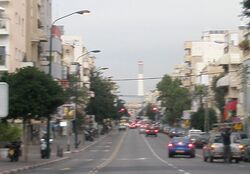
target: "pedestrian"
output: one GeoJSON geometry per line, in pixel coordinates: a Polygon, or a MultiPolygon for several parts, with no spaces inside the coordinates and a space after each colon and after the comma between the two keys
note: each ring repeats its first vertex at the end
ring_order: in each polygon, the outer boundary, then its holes
{"type": "Polygon", "coordinates": [[[230,138],[231,132],[230,128],[225,128],[222,132],[221,134],[222,136],[224,147],[224,162],[231,162],[231,147],[230,149],[231,142],[230,138]]]}

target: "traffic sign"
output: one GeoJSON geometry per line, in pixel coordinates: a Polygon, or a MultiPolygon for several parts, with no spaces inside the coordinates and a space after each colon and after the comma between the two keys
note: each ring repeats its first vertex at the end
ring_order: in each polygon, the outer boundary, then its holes
{"type": "Polygon", "coordinates": [[[237,123],[235,124],[234,125],[234,129],[238,131],[243,129],[243,124],[241,123],[237,123]]]}
{"type": "Polygon", "coordinates": [[[4,82],[0,82],[0,117],[6,117],[8,115],[9,103],[9,91],[8,93],[9,89],[8,84],[4,82]]]}

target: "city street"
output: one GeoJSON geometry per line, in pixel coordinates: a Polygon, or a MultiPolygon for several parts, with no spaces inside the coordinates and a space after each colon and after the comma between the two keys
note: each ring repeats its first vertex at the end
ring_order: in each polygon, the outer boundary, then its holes
{"type": "Polygon", "coordinates": [[[167,158],[167,148],[168,137],[164,134],[159,134],[158,137],[146,137],[142,134],[139,134],[137,129],[131,129],[126,131],[113,131],[101,141],[86,149],[85,151],[74,154],[70,159],[60,162],[34,169],[25,171],[22,173],[35,173],[39,174],[48,173],[63,173],[78,174],[76,173],[95,174],[99,173],[108,174],[164,174],[168,173],[173,174],[177,174],[181,173],[186,174],[235,174],[235,173],[248,174],[250,169],[250,163],[245,162],[226,164],[219,160],[212,163],[208,162],[203,162],[200,149],[197,149],[195,158],[184,157],[167,158]]]}

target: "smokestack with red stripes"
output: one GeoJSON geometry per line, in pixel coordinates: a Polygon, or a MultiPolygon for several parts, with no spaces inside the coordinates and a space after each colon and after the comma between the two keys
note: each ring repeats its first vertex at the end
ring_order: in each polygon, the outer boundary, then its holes
{"type": "Polygon", "coordinates": [[[144,96],[144,83],[143,68],[143,61],[138,61],[138,70],[139,68],[138,77],[138,96],[144,96]]]}

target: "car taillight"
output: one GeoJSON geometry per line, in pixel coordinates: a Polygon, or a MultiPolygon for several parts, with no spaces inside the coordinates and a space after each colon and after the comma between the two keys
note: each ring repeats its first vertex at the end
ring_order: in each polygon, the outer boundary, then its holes
{"type": "Polygon", "coordinates": [[[188,144],[189,149],[190,148],[193,148],[195,146],[192,144],[188,144]]]}
{"type": "Polygon", "coordinates": [[[171,144],[170,142],[168,145],[169,148],[172,148],[173,146],[172,142],[171,144]]]}
{"type": "Polygon", "coordinates": [[[147,133],[151,132],[149,131],[151,130],[146,130],[147,133]]]}
{"type": "Polygon", "coordinates": [[[154,130],[155,133],[158,133],[158,130],[154,130]]]}

